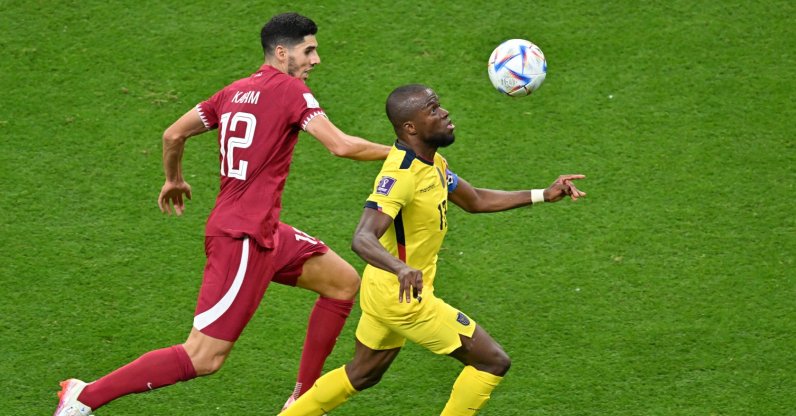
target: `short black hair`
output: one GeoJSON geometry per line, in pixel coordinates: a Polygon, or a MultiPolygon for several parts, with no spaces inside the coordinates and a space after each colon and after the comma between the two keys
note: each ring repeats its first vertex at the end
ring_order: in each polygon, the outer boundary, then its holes
{"type": "Polygon", "coordinates": [[[411,120],[416,112],[422,108],[426,103],[421,93],[428,91],[430,87],[420,84],[408,84],[397,88],[391,92],[386,101],[386,110],[387,116],[397,133],[405,121],[411,120]]]}
{"type": "Polygon", "coordinates": [[[281,45],[291,47],[303,41],[305,36],[316,34],[318,29],[314,21],[306,17],[294,12],[275,15],[261,28],[261,43],[266,56],[272,55],[277,45],[281,45]]]}

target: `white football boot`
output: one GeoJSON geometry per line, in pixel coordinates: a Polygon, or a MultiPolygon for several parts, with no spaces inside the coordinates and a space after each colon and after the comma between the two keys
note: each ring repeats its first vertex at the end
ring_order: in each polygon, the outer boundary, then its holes
{"type": "MultiPolygon", "coordinates": [[[[283,406],[282,411],[283,412],[289,407],[294,404],[296,400],[295,396],[291,394],[291,395],[283,406]]],[[[328,415],[326,414],[322,415],[324,416],[328,415]]]]}
{"type": "Polygon", "coordinates": [[[289,407],[296,401],[295,397],[291,394],[283,406],[282,411],[283,412],[289,407]]]}
{"type": "Polygon", "coordinates": [[[83,404],[77,400],[79,395],[88,384],[84,382],[76,379],[70,379],[59,383],[62,388],[58,394],[59,400],[59,404],[53,416],[89,416],[93,415],[91,408],[83,404]]]}

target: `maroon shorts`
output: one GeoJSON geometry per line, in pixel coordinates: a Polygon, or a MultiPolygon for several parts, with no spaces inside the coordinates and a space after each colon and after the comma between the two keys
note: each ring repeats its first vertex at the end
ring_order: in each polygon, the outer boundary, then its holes
{"type": "Polygon", "coordinates": [[[206,335],[229,341],[236,341],[258,307],[270,282],[274,281],[278,283],[294,286],[302,272],[303,264],[312,256],[326,253],[329,249],[324,243],[287,224],[280,223],[274,237],[274,249],[270,250],[259,246],[256,241],[247,237],[243,239],[219,236],[205,238],[205,248],[207,259],[197,304],[193,326],[206,335]]]}

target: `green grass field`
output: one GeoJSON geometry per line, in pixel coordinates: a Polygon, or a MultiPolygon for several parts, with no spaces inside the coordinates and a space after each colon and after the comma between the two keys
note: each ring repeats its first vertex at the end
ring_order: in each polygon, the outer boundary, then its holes
{"type": "MultiPolygon", "coordinates": [[[[332,1],[190,2],[0,1],[0,173],[0,375],[0,415],[45,415],[54,411],[58,381],[68,377],[94,379],[152,349],[182,342],[190,328],[203,265],[203,226],[217,192],[217,150],[212,133],[190,140],[183,165],[194,195],[183,218],[167,217],[159,213],[155,200],[163,181],[160,136],[173,120],[232,80],[251,74],[262,62],[258,30],[272,14],[292,9],[311,16],[319,25],[321,63],[307,82],[333,121],[344,130],[388,145],[394,138],[383,109],[386,95],[398,85],[417,82],[434,87],[457,126],[457,143],[443,152],[457,173],[479,187],[517,189],[547,186],[559,173],[584,173],[587,199],[476,217],[453,207],[449,213],[450,233],[441,254],[437,293],[485,326],[513,358],[513,366],[482,415],[585,415],[725,416],[796,415],[796,275],[793,271],[796,235],[792,197],[796,187],[796,36],[793,1],[615,2],[559,1],[524,5],[508,1],[470,2],[332,1]],[[488,82],[485,64],[492,49],[503,40],[516,37],[534,40],[547,54],[550,73],[535,96],[515,100],[496,93],[488,82]]],[[[275,415],[292,388],[308,314],[315,298],[311,293],[272,285],[260,310],[219,374],[146,394],[125,397],[97,411],[101,415],[275,415]]],[[[360,270],[364,263],[347,248],[379,164],[335,159],[310,137],[302,135],[284,197],[283,220],[321,238],[360,270]]],[[[378,386],[355,397],[334,415],[435,415],[442,409],[460,366],[410,344],[378,386]]],[[[335,368],[350,359],[357,307],[326,367],[335,368]]]]}

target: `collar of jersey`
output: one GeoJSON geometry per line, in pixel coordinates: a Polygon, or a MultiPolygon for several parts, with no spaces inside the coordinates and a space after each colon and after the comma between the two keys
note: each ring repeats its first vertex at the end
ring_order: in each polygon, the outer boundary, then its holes
{"type": "Polygon", "coordinates": [[[255,74],[258,73],[277,72],[282,72],[277,69],[269,64],[263,64],[258,70],[255,74]]]}
{"type": "Polygon", "coordinates": [[[429,161],[421,157],[415,153],[412,149],[401,144],[397,141],[393,144],[397,149],[405,151],[407,154],[413,158],[418,160],[427,165],[431,166],[435,165],[433,161],[429,161]]]}

